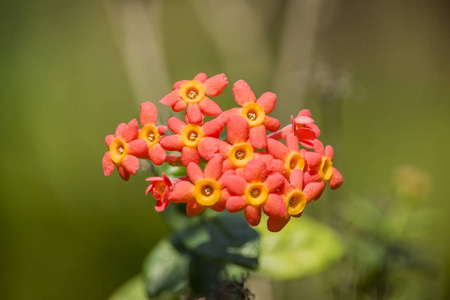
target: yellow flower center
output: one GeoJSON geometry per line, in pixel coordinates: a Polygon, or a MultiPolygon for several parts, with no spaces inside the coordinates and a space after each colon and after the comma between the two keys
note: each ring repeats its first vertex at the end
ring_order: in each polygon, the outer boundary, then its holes
{"type": "Polygon", "coordinates": [[[123,159],[128,153],[128,148],[126,143],[120,138],[115,138],[111,144],[109,148],[110,150],[110,156],[114,163],[118,164],[122,164],[121,163],[123,159]]]}
{"type": "Polygon", "coordinates": [[[194,195],[197,202],[202,205],[206,206],[210,206],[215,204],[220,199],[221,193],[221,188],[219,184],[214,180],[205,178],[200,180],[195,184],[194,191],[194,195]]]}
{"type": "Polygon", "coordinates": [[[262,106],[256,103],[249,103],[244,106],[241,111],[242,116],[247,120],[250,127],[250,128],[255,127],[262,124],[263,123],[265,119],[265,115],[264,110],[262,106]]]}
{"type": "Polygon", "coordinates": [[[331,177],[333,172],[332,169],[332,161],[327,157],[323,156],[322,159],[321,165],[319,169],[319,173],[321,177],[324,181],[328,181],[331,177]]]}
{"type": "Polygon", "coordinates": [[[251,205],[260,205],[266,200],[269,193],[268,189],[266,187],[263,183],[253,183],[248,185],[246,189],[245,195],[247,203],[251,205]]]}
{"type": "Polygon", "coordinates": [[[285,201],[287,208],[287,213],[292,216],[301,213],[306,205],[307,201],[306,197],[303,193],[303,192],[298,190],[294,190],[293,192],[288,195],[285,199],[285,201]]]}
{"type": "Polygon", "coordinates": [[[240,143],[232,146],[229,153],[229,157],[232,164],[236,167],[245,167],[248,162],[249,161],[253,158],[254,154],[253,149],[251,145],[247,143],[240,143]]]}
{"type": "Polygon", "coordinates": [[[205,96],[205,92],[202,83],[201,83],[197,81],[193,80],[191,81],[186,82],[181,86],[180,93],[180,94],[182,98],[187,104],[191,104],[200,102],[204,97],[205,96]]]}
{"type": "Polygon", "coordinates": [[[139,138],[144,140],[147,142],[148,148],[149,148],[158,143],[160,135],[157,129],[154,125],[147,125],[140,131],[139,136],[139,138]]]}
{"type": "Polygon", "coordinates": [[[290,174],[294,169],[298,169],[303,170],[304,168],[304,160],[302,156],[298,153],[294,152],[291,152],[287,157],[285,160],[285,165],[287,173],[290,174]]]}
{"type": "Polygon", "coordinates": [[[192,124],[189,124],[182,129],[181,134],[181,138],[184,145],[188,147],[197,147],[198,144],[203,136],[202,131],[200,127],[192,124]]]}

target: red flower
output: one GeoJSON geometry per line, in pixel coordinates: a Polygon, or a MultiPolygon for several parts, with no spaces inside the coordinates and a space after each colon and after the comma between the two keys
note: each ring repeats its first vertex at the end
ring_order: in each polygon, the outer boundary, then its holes
{"type": "Polygon", "coordinates": [[[221,108],[207,96],[215,97],[219,95],[228,84],[225,74],[218,74],[208,79],[207,75],[204,73],[198,73],[192,81],[184,80],[176,82],[173,86],[173,91],[165,96],[160,101],[160,103],[171,106],[174,111],[178,112],[184,110],[187,106],[186,117],[188,123],[195,124],[201,123],[204,117],[203,113],[210,116],[217,116],[222,112],[221,108]]]}
{"type": "Polygon", "coordinates": [[[291,217],[300,217],[306,204],[322,193],[324,185],[317,182],[310,183],[304,187],[303,185],[304,177],[303,171],[295,168],[290,175],[290,183],[285,178],[285,182],[283,190],[283,199],[287,209],[286,213],[283,217],[269,216],[267,223],[268,231],[275,232],[280,231],[289,221],[291,217]]]}
{"type": "Polygon", "coordinates": [[[159,143],[160,139],[160,136],[165,134],[167,127],[162,125],[156,127],[157,115],[157,108],[153,103],[149,102],[141,103],[140,122],[143,127],[139,133],[139,138],[147,141],[148,155],[151,161],[156,165],[161,165],[165,160],[166,156],[166,152],[159,143]]]}
{"type": "Polygon", "coordinates": [[[274,173],[267,176],[266,164],[263,160],[255,158],[250,161],[246,166],[244,170],[243,176],[235,175],[230,176],[225,179],[225,183],[230,196],[227,201],[226,206],[229,211],[233,213],[241,210],[245,208],[245,216],[249,224],[256,227],[260,223],[261,215],[261,207],[267,216],[274,216],[283,217],[286,213],[286,207],[282,197],[277,194],[277,189],[281,188],[284,182],[284,177],[278,173],[274,173]]]}
{"type": "Polygon", "coordinates": [[[297,169],[304,170],[305,164],[304,160],[301,154],[299,147],[299,140],[294,134],[290,133],[286,136],[286,145],[269,137],[268,142],[267,152],[273,156],[276,159],[282,160],[284,163],[281,170],[277,170],[288,178],[293,170],[297,169]]]}
{"type": "Polygon", "coordinates": [[[136,156],[140,157],[146,155],[147,149],[147,145],[146,141],[138,138],[138,122],[134,119],[127,124],[123,123],[118,125],[114,135],[109,135],[105,137],[105,142],[110,151],[106,152],[102,160],[104,174],[107,176],[111,175],[116,165],[120,176],[127,181],[132,173],[134,176],[139,167],[139,161],[136,156]]]}
{"type": "Polygon", "coordinates": [[[280,126],[280,123],[277,119],[267,116],[274,108],[276,103],[277,97],[274,93],[269,92],[263,93],[257,100],[254,93],[248,84],[243,80],[238,80],[233,87],[233,92],[235,100],[242,108],[237,108],[229,110],[226,114],[239,114],[247,121],[250,128],[249,137],[252,144],[255,148],[265,148],[267,145],[267,140],[266,129],[272,132],[278,130],[280,126]]]}
{"type": "Polygon", "coordinates": [[[175,184],[173,191],[169,196],[170,201],[177,202],[187,203],[186,211],[189,216],[193,216],[203,211],[208,207],[219,212],[225,210],[225,204],[229,195],[225,187],[224,180],[235,172],[233,171],[228,171],[222,174],[222,167],[223,159],[220,154],[216,154],[207,164],[204,171],[204,173],[196,163],[190,163],[187,168],[187,173],[190,180],[181,181],[175,184]]]}
{"type": "Polygon", "coordinates": [[[184,166],[188,166],[189,163],[193,162],[197,164],[200,162],[200,156],[207,160],[212,158],[215,153],[219,151],[218,138],[224,126],[222,118],[216,118],[200,126],[193,124],[187,124],[175,117],[171,117],[168,121],[168,126],[174,134],[166,137],[162,138],[160,142],[163,148],[169,151],[182,151],[181,160],[184,166]]]}
{"type": "Polygon", "coordinates": [[[181,179],[176,179],[172,181],[165,173],[161,173],[163,177],[150,177],[145,180],[147,181],[151,181],[146,191],[146,196],[151,192],[153,196],[157,202],[155,206],[156,211],[160,212],[166,209],[169,203],[169,196],[172,186],[181,179]]]}

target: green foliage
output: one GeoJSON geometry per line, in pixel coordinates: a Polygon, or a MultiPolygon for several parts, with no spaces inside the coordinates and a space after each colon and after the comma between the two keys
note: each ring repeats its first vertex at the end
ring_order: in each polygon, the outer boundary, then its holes
{"type": "Polygon", "coordinates": [[[146,296],[144,283],[140,274],[133,277],[121,286],[108,300],[148,300],[147,296],[146,296]]]}

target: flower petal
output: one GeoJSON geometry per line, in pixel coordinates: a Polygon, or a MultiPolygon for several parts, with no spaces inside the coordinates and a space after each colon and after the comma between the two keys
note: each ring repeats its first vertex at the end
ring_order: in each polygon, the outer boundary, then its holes
{"type": "Polygon", "coordinates": [[[205,96],[199,104],[200,110],[205,114],[209,116],[216,116],[223,112],[222,111],[219,105],[212,100],[206,96],[205,96]]]}
{"type": "Polygon", "coordinates": [[[286,216],[281,218],[275,217],[269,217],[267,221],[267,227],[269,231],[274,232],[278,232],[286,226],[290,219],[290,216],[286,216]]]}
{"type": "Polygon", "coordinates": [[[155,145],[148,149],[148,154],[151,161],[156,165],[160,165],[165,161],[167,154],[160,144],[155,144],[155,145]]]}
{"type": "Polygon", "coordinates": [[[120,123],[117,127],[115,133],[115,135],[113,136],[117,137],[121,136],[122,131],[124,130],[127,124],[125,123],[120,123]]]}
{"type": "Polygon", "coordinates": [[[206,80],[203,84],[203,85],[205,89],[205,93],[209,96],[210,96],[214,97],[219,95],[228,84],[227,77],[223,73],[214,76],[206,80]]]}
{"type": "Polygon", "coordinates": [[[211,136],[218,137],[223,130],[224,125],[223,120],[219,118],[216,118],[212,120],[204,123],[201,127],[203,135],[206,136],[211,136]]]}
{"type": "Polygon", "coordinates": [[[124,139],[124,141],[128,143],[129,142],[137,138],[139,133],[138,123],[136,119],[134,119],[130,121],[123,130],[120,135],[120,137],[124,139]]]}
{"type": "Polygon", "coordinates": [[[249,129],[249,137],[250,141],[253,146],[254,147],[259,149],[266,148],[267,146],[267,139],[266,130],[264,125],[260,125],[249,129]]]}
{"type": "Polygon", "coordinates": [[[283,200],[282,196],[272,193],[270,194],[269,194],[266,200],[262,205],[263,210],[266,215],[270,216],[279,217],[283,217],[285,216],[287,211],[286,206],[286,205],[283,200]]]}
{"type": "Polygon", "coordinates": [[[139,161],[135,156],[131,155],[126,155],[122,162],[123,167],[129,172],[134,175],[135,175],[135,173],[139,168],[139,161]]]}
{"type": "Polygon", "coordinates": [[[203,172],[198,164],[192,162],[188,164],[187,169],[187,174],[190,179],[194,184],[198,181],[204,178],[204,176],[203,172]]]}
{"type": "Polygon", "coordinates": [[[309,202],[314,199],[315,200],[319,198],[323,191],[325,187],[325,186],[324,182],[314,182],[307,184],[304,189],[303,192],[307,199],[307,202],[309,202]]]}
{"type": "Polygon", "coordinates": [[[322,160],[322,156],[319,154],[314,152],[306,151],[302,151],[302,155],[307,163],[310,170],[316,170],[320,167],[322,160]]]}
{"type": "Polygon", "coordinates": [[[207,160],[211,159],[214,155],[216,153],[219,151],[218,140],[215,138],[207,137],[203,137],[205,138],[202,138],[198,145],[198,151],[201,157],[207,160]]]}
{"type": "Polygon", "coordinates": [[[202,83],[206,81],[208,77],[207,76],[205,73],[199,73],[192,79],[197,81],[201,83],[202,83]]]}
{"type": "Polygon", "coordinates": [[[177,183],[174,186],[172,193],[170,193],[169,198],[170,201],[176,203],[180,203],[178,202],[184,203],[188,202],[194,199],[194,186],[191,182],[187,181],[181,181],[177,183]]]}
{"type": "Polygon", "coordinates": [[[179,112],[184,110],[185,109],[187,105],[185,101],[183,100],[179,100],[179,101],[175,103],[172,107],[172,108],[175,112],[179,112]]]}
{"type": "Polygon", "coordinates": [[[335,168],[334,167],[332,168],[333,172],[332,175],[329,181],[330,186],[333,190],[338,188],[342,185],[343,181],[343,177],[339,171],[335,168]]]}
{"type": "Polygon", "coordinates": [[[333,160],[334,154],[334,150],[332,146],[328,145],[325,148],[325,155],[331,160],[333,160]]]}
{"type": "Polygon", "coordinates": [[[128,143],[127,146],[130,154],[134,156],[143,156],[147,154],[147,143],[145,140],[141,139],[137,139],[128,143]]]}
{"type": "Polygon", "coordinates": [[[181,80],[176,82],[175,82],[172,88],[173,88],[173,90],[177,89],[181,89],[181,86],[185,83],[189,81],[187,80],[181,80]]]}
{"type": "Polygon", "coordinates": [[[192,162],[196,164],[197,164],[201,161],[200,160],[199,154],[197,148],[195,148],[183,147],[182,152],[181,160],[184,166],[190,165],[188,164],[192,162]]]}
{"type": "Polygon", "coordinates": [[[104,174],[106,176],[110,176],[114,170],[115,166],[115,165],[110,156],[110,151],[109,151],[105,153],[103,157],[102,162],[104,174]]]}
{"type": "Polygon", "coordinates": [[[182,130],[187,124],[181,120],[175,117],[170,117],[168,120],[168,126],[171,131],[176,134],[180,134],[182,130]]]}
{"type": "Polygon", "coordinates": [[[266,149],[268,153],[272,155],[274,158],[282,160],[287,156],[288,152],[288,148],[282,143],[273,139],[269,138],[268,140],[267,138],[268,144],[268,145],[266,149]]]}
{"type": "Polygon", "coordinates": [[[140,118],[140,122],[142,126],[145,126],[149,124],[155,125],[155,124],[157,120],[157,114],[158,112],[156,106],[152,103],[150,102],[146,102],[141,104],[140,118]]]}
{"type": "Polygon", "coordinates": [[[304,173],[304,172],[298,169],[296,169],[291,172],[289,180],[291,185],[294,189],[302,190],[303,189],[304,173]]]}
{"type": "Polygon", "coordinates": [[[115,137],[113,136],[115,135],[110,134],[112,135],[107,135],[105,138],[105,143],[108,148],[109,148],[115,137]]]}
{"type": "Polygon", "coordinates": [[[299,141],[297,137],[294,134],[290,133],[286,136],[286,145],[289,151],[299,152],[300,150],[299,145],[299,141]]]}
{"type": "Polygon", "coordinates": [[[256,101],[256,97],[254,93],[248,84],[243,80],[238,80],[233,86],[233,94],[236,101],[240,106],[244,106],[249,103],[255,103],[256,101]]]}
{"type": "Polygon", "coordinates": [[[311,117],[311,113],[309,109],[304,109],[300,111],[297,116],[302,116],[311,117]]]}
{"type": "Polygon", "coordinates": [[[277,131],[280,127],[280,122],[278,119],[274,118],[271,117],[266,115],[265,117],[264,124],[267,130],[271,132],[277,131]]]}
{"type": "Polygon", "coordinates": [[[261,218],[261,210],[260,206],[254,206],[248,205],[245,209],[245,216],[249,224],[253,226],[257,226],[260,222],[261,218]]]}
{"type": "Polygon", "coordinates": [[[163,125],[159,125],[161,126],[157,126],[158,133],[161,135],[164,135],[167,130],[167,126],[163,125]]]}
{"type": "Polygon", "coordinates": [[[219,154],[215,154],[213,158],[209,160],[209,161],[206,165],[204,172],[204,174],[205,178],[209,178],[214,180],[217,181],[221,177],[222,173],[223,157],[219,154]]]}
{"type": "Polygon", "coordinates": [[[227,135],[228,139],[232,144],[244,142],[247,140],[247,136],[249,132],[249,126],[247,121],[241,116],[235,115],[233,115],[229,117],[227,124],[227,135]]]}
{"type": "Polygon", "coordinates": [[[161,212],[165,210],[168,206],[170,202],[171,201],[169,201],[163,197],[163,199],[157,201],[155,205],[155,209],[157,212],[161,212]]]}
{"type": "Polygon", "coordinates": [[[189,201],[186,207],[186,212],[188,216],[194,216],[202,212],[206,209],[206,206],[200,204],[193,200],[194,201],[189,201]]]}
{"type": "Polygon", "coordinates": [[[171,151],[180,151],[184,146],[182,142],[181,135],[179,134],[176,134],[168,136],[162,138],[160,141],[161,146],[166,150],[171,151]]]}
{"type": "Polygon", "coordinates": [[[321,180],[321,177],[319,173],[315,171],[309,171],[304,173],[304,186],[308,185],[309,183],[318,182],[321,180]]]}
{"type": "Polygon", "coordinates": [[[264,180],[264,185],[266,186],[269,191],[269,192],[273,192],[280,188],[282,188],[282,186],[284,183],[284,176],[279,173],[274,173],[270,175],[269,175],[265,181],[264,180]]]}
{"type": "Polygon", "coordinates": [[[266,92],[260,96],[256,102],[258,104],[262,106],[264,110],[265,113],[268,114],[273,111],[274,108],[277,100],[277,95],[271,92],[266,92]]]}
{"type": "Polygon", "coordinates": [[[128,181],[130,177],[130,173],[124,168],[125,167],[121,165],[117,165],[117,167],[119,174],[123,180],[128,181]]]}
{"type": "Polygon", "coordinates": [[[248,183],[249,182],[263,182],[266,178],[267,174],[267,170],[265,161],[261,159],[255,158],[254,158],[248,162],[244,169],[244,176],[248,183]]]}
{"type": "Polygon", "coordinates": [[[230,197],[229,197],[226,203],[226,208],[227,208],[229,212],[234,213],[239,211],[243,209],[248,205],[244,196],[232,196],[230,197]]]}
{"type": "Polygon", "coordinates": [[[324,146],[320,141],[316,139],[317,140],[314,140],[313,144],[315,152],[318,153],[323,156],[325,155],[325,151],[324,146]]]}
{"type": "Polygon", "coordinates": [[[246,187],[247,187],[248,183],[243,177],[236,175],[230,175],[232,176],[228,176],[225,180],[225,184],[227,189],[231,196],[232,195],[244,195],[246,187]]]}
{"type": "Polygon", "coordinates": [[[203,118],[202,119],[202,114],[199,105],[196,103],[192,103],[194,104],[189,104],[187,107],[186,116],[190,124],[191,123],[201,123],[203,118]]]}
{"type": "Polygon", "coordinates": [[[181,98],[180,97],[180,90],[178,89],[176,89],[171,92],[163,97],[159,102],[162,104],[170,106],[174,106],[181,98]]]}

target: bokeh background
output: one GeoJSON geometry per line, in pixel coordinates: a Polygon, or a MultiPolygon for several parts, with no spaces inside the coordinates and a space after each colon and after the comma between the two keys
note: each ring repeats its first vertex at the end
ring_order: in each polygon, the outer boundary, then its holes
{"type": "MultiPolygon", "coordinates": [[[[335,147],[335,165],[344,174],[345,183],[338,192],[328,193],[304,213],[334,228],[348,248],[345,258],[335,268],[306,279],[308,290],[304,290],[305,299],[400,299],[450,299],[450,240],[448,214],[450,207],[448,191],[450,108],[450,6],[446,0],[378,1],[342,0],[229,0],[153,0],[57,1],[3,0],[0,11],[0,117],[2,146],[0,150],[0,299],[105,299],[130,277],[140,272],[146,253],[169,232],[153,208],[154,201],[145,195],[145,175],[139,175],[124,183],[115,172],[109,179],[102,176],[101,159],[106,149],[103,140],[120,123],[138,117],[140,102],[158,100],[168,93],[173,82],[191,78],[201,71],[211,75],[225,72],[231,85],[218,99],[223,110],[233,106],[231,84],[239,79],[247,80],[257,95],[270,90],[278,95],[278,104],[273,113],[284,124],[302,108],[309,108],[322,131],[321,140],[335,147]]],[[[169,111],[161,110],[161,120],[169,116],[169,111]]],[[[297,299],[285,292],[285,299],[297,299]]]]}

